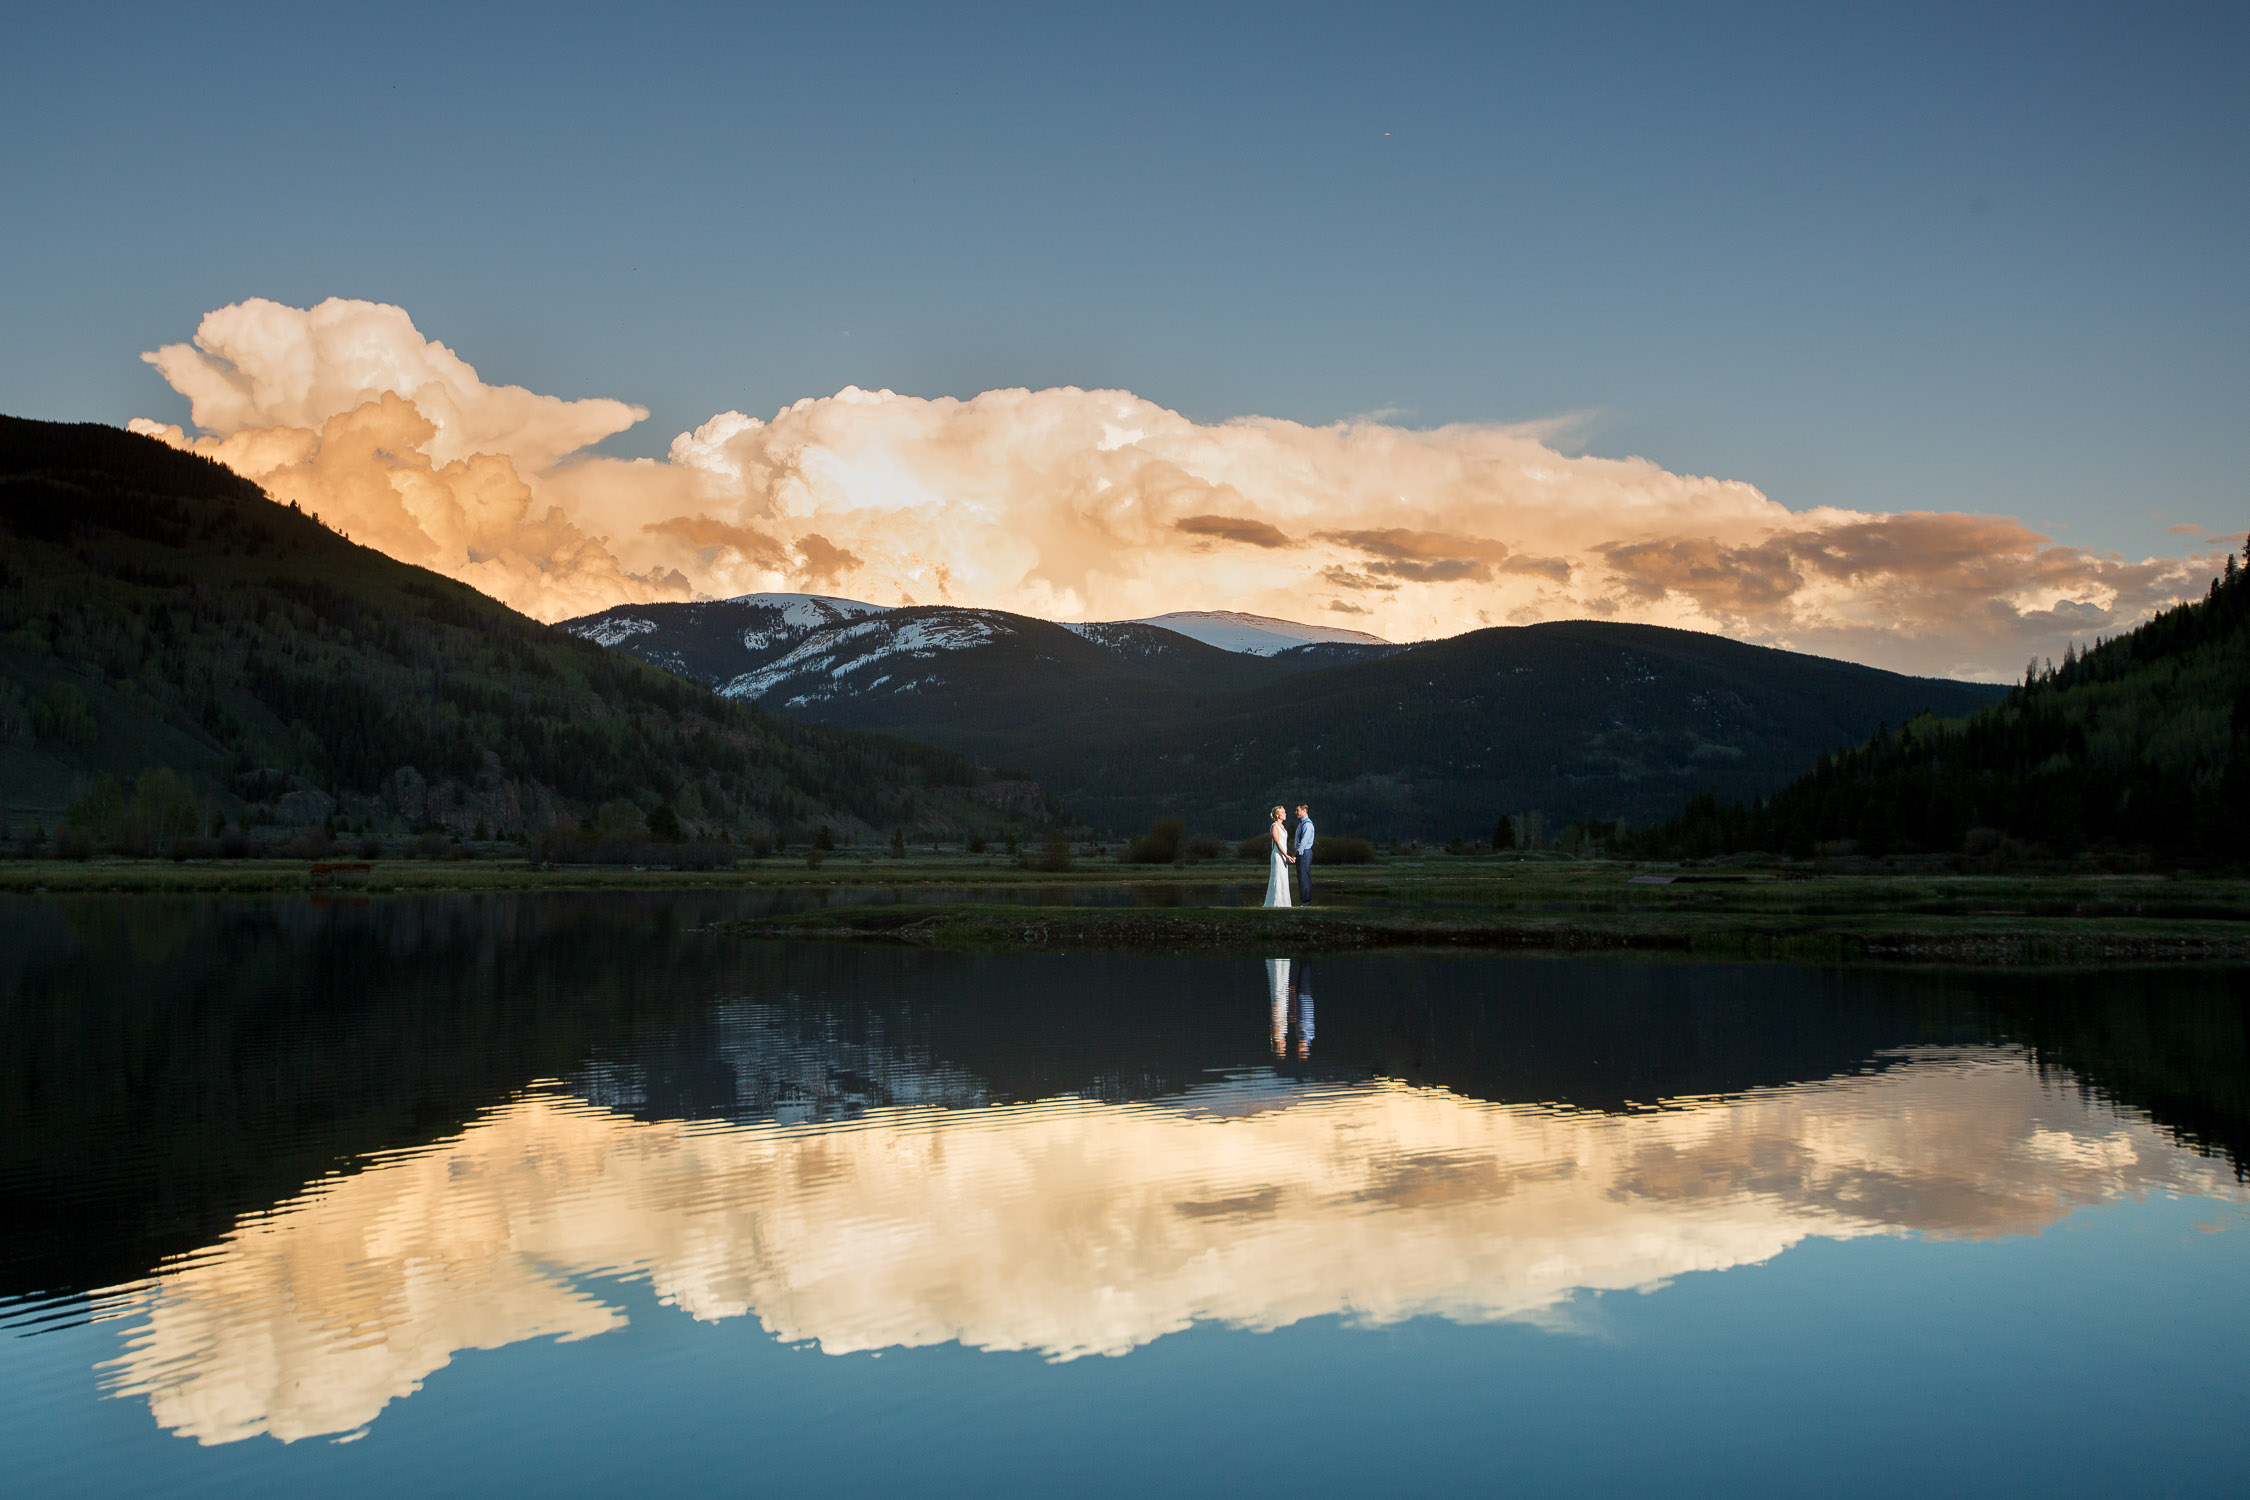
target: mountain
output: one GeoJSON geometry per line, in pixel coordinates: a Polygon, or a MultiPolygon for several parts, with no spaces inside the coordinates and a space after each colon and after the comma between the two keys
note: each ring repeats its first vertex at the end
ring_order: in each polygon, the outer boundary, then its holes
{"type": "Polygon", "coordinates": [[[1996,865],[2014,852],[2066,854],[2093,848],[2163,858],[2238,858],[2250,816],[2250,574],[2230,558],[2205,599],[2176,606],[2123,636],[2098,643],[2081,656],[2067,649],[2062,666],[2034,672],[1996,704],[1965,718],[1917,717],[1831,756],[1760,803],[1704,795],[1638,840],[1648,852],[1694,854],[1750,849],[1807,854],[1822,846],[1849,845],[1864,853],[1959,852],[1996,865]]]}
{"type": "Polygon", "coordinates": [[[697,675],[721,690],[803,719],[921,740],[1033,775],[1077,815],[1119,831],[1170,813],[1212,830],[1255,829],[1272,801],[1313,800],[1333,830],[1404,836],[1488,836],[1499,815],[1537,810],[1548,820],[1660,818],[1706,787],[1740,798],[1769,791],[1828,751],[1925,710],[1961,714],[1996,699],[2002,688],[1912,677],[1660,627],[1581,622],[1487,630],[1413,646],[1314,641],[1266,655],[1222,650],[1144,621],[1066,626],[997,611],[931,606],[877,610],[786,625],[784,595],[707,604],[621,607],[562,627],[697,675]]]}
{"type": "MultiPolygon", "coordinates": [[[[215,463],[113,428],[0,418],[0,794],[19,825],[54,818],[104,775],[123,782],[166,767],[166,817],[201,829],[214,813],[243,826],[296,827],[332,819],[372,832],[427,826],[516,834],[577,819],[622,799],[645,815],[664,803],[690,830],[747,832],[815,819],[857,828],[996,824],[995,800],[1023,800],[1023,789],[980,787],[977,768],[957,754],[844,733],[777,716],[522,616],[467,587],[351,542],[215,463]]],[[[827,605],[790,599],[778,607],[801,616],[827,605]]]]}
{"type": "Polygon", "coordinates": [[[783,594],[754,594],[723,601],[625,606],[568,622],[561,628],[605,647],[628,646],[632,653],[679,674],[716,686],[783,654],[817,630],[884,612],[886,607],[822,596],[783,594]]]}
{"type": "Polygon", "coordinates": [[[1170,630],[1220,649],[1269,656],[1309,643],[1337,643],[1361,646],[1387,646],[1392,644],[1372,634],[1335,627],[1319,626],[1230,611],[1186,611],[1145,618],[1136,622],[1170,630]]]}

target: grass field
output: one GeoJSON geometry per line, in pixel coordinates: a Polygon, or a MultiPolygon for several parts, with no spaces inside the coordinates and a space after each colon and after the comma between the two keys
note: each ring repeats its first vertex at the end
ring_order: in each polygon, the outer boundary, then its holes
{"type": "Polygon", "coordinates": [[[1316,905],[1289,913],[1257,910],[1261,870],[1245,861],[1151,867],[1084,859],[1068,872],[1030,870],[1007,858],[918,853],[899,858],[836,854],[813,870],[801,859],[774,858],[719,871],[534,866],[518,858],[376,861],[363,870],[280,860],[185,862],[111,860],[0,863],[0,894],[395,894],[728,888],[786,894],[793,911],[732,924],[746,936],[847,939],[995,948],[1280,951],[1408,946],[1674,951],[1719,956],[1886,962],[2051,963],[2250,962],[2250,879],[2226,874],[1961,874],[1864,866],[1704,867],[1587,860],[1429,854],[1319,871],[1316,905]]]}

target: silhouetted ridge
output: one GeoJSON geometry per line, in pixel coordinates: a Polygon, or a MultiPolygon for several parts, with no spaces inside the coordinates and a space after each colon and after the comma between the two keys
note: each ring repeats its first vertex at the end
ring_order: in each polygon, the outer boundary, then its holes
{"type": "Polygon", "coordinates": [[[1997,861],[2018,851],[2066,854],[2102,847],[2168,857],[2239,857],[2250,816],[2250,578],[2231,557],[2205,599],[2176,606],[2121,637],[2099,642],[2082,656],[2067,648],[2062,665],[2034,665],[2000,703],[1960,720],[1920,716],[1841,753],[1823,756],[1813,770],[1764,801],[1727,802],[1718,794],[1699,795],[1678,816],[1639,835],[1635,845],[1650,855],[1705,855],[1744,849],[1803,854],[1847,843],[1863,853],[1954,851],[1997,861]]]}
{"type": "Polygon", "coordinates": [[[103,774],[128,782],[154,767],[170,768],[193,789],[195,833],[217,816],[249,826],[307,826],[331,817],[365,828],[435,826],[509,834],[566,824],[619,800],[651,813],[661,804],[691,836],[825,821],[883,829],[993,821],[993,805],[974,798],[978,768],[960,753],[788,721],[521,615],[467,586],[356,544],[210,460],[113,428],[0,418],[0,803],[48,825],[103,774]]]}
{"type": "Polygon", "coordinates": [[[1553,829],[1577,818],[1650,820],[1713,783],[1734,798],[1766,793],[1832,750],[1925,709],[1958,715],[1998,698],[1999,686],[1926,679],[1664,627],[1587,620],[1489,629],[1413,646],[1314,644],[1260,656],[1224,651],[1148,623],[1062,625],[992,610],[923,605],[840,615],[802,596],[761,595],[704,604],[621,606],[562,627],[793,717],[946,745],[988,764],[1021,765],[1082,818],[1118,831],[1179,815],[1201,832],[1255,832],[1274,802],[1312,801],[1326,830],[1403,837],[1489,837],[1499,816],[1539,810],[1553,829]]]}

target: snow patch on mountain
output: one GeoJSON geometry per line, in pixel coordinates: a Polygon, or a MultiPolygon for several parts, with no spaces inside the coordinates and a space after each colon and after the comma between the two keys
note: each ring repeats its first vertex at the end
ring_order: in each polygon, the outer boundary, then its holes
{"type": "Polygon", "coordinates": [[[1061,627],[1093,644],[1113,652],[1144,656],[1178,649],[1178,643],[1171,638],[1177,634],[1135,622],[1064,623],[1061,627]]]}
{"type": "Polygon", "coordinates": [[[642,618],[625,617],[619,618],[603,617],[589,623],[569,622],[564,628],[605,648],[614,647],[636,635],[654,632],[659,628],[655,621],[642,618]]]}
{"type": "MultiPolygon", "coordinates": [[[[836,696],[844,676],[895,656],[928,660],[945,653],[977,646],[1013,633],[987,611],[962,611],[943,616],[915,618],[902,625],[879,616],[822,629],[782,656],[755,671],[738,676],[719,689],[723,696],[756,699],[795,679],[824,677],[827,681],[803,685],[805,690],[789,699],[791,706],[836,696]]],[[[891,679],[888,673],[871,687],[891,679]]]]}
{"type": "Polygon", "coordinates": [[[832,597],[781,593],[754,593],[735,597],[725,602],[772,611],[767,623],[746,628],[740,636],[744,648],[753,652],[768,649],[800,635],[843,622],[888,612],[891,607],[832,597]]]}
{"type": "Polygon", "coordinates": [[[1181,611],[1124,623],[1147,625],[1176,632],[1219,649],[1268,657],[1307,643],[1341,643],[1379,646],[1393,644],[1373,634],[1336,627],[1315,625],[1231,611],[1181,611]]]}

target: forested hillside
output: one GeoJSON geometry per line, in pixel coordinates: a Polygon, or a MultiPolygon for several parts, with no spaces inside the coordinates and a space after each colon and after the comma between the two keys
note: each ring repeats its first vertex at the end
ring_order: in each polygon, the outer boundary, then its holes
{"type": "Polygon", "coordinates": [[[1645,854],[1698,855],[1753,849],[1806,855],[1824,846],[1871,854],[1942,851],[1997,858],[2013,851],[2070,854],[2094,848],[2176,857],[2238,857],[2250,808],[2250,575],[2231,557],[2204,599],[2170,609],[2131,632],[2027,673],[2025,681],[1993,707],[1960,720],[1919,717],[1820,762],[1767,801],[1731,802],[1709,793],[1633,841],[1645,854]]]}
{"type": "Polygon", "coordinates": [[[1739,798],[1772,790],[1829,751],[1923,710],[1956,715],[1995,700],[2000,686],[1919,678],[1677,630],[1607,621],[1492,628],[1411,646],[1312,643],[1265,657],[1220,650],[1148,623],[1062,625],[997,611],[933,606],[889,609],[807,596],[759,595],[707,604],[621,607],[561,627],[695,676],[791,717],[945,746],[989,763],[1022,766],[1083,819],[1119,831],[1178,815],[1202,832],[1255,832],[1272,802],[1309,800],[1323,809],[1323,827],[1381,837],[1486,838],[1502,815],[1541,812],[1547,824],[1659,817],[1705,786],[1739,798]]]}
{"type": "Polygon", "coordinates": [[[215,463],[112,428],[0,418],[0,793],[18,826],[51,818],[95,788],[169,771],[161,818],[282,828],[325,822],[388,833],[425,826],[513,835],[581,821],[606,804],[625,804],[690,833],[745,833],[819,820],[841,825],[971,827],[1000,821],[972,763],[955,753],[787,721],[515,613],[472,589],[353,543],[215,463]]]}

